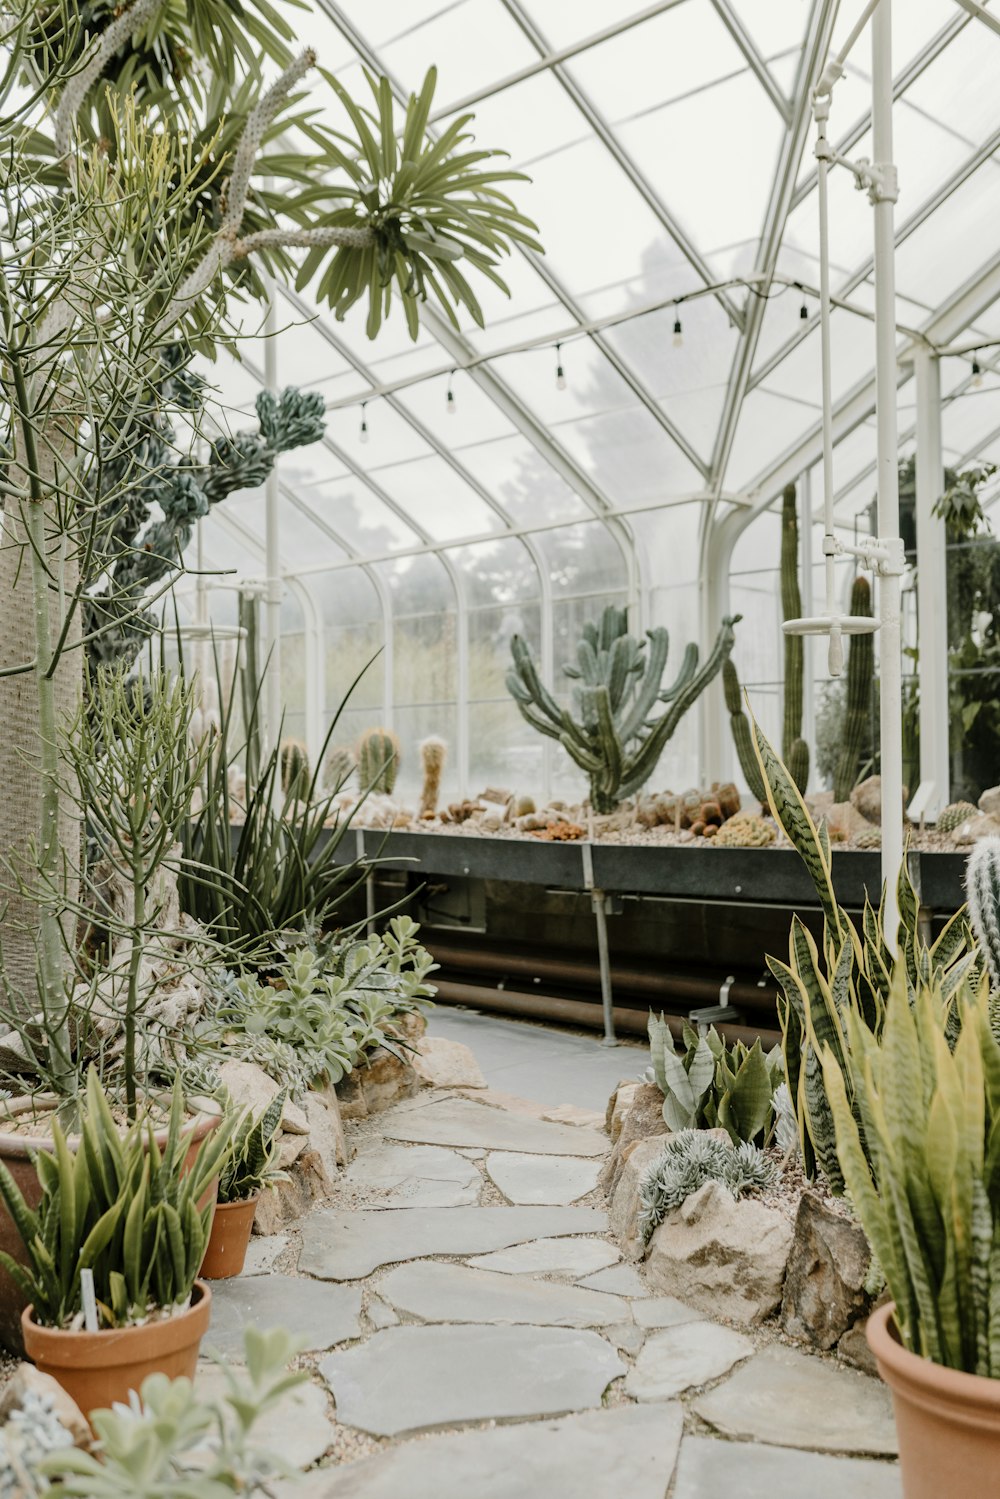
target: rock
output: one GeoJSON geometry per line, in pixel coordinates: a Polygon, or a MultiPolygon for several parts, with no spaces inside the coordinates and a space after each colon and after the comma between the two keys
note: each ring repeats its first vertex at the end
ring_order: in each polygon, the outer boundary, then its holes
{"type": "Polygon", "coordinates": [[[1000,785],[984,790],[980,796],[978,802],[979,809],[983,814],[1000,818],[1000,785]]]}
{"type": "Polygon", "coordinates": [[[249,1243],[243,1269],[241,1275],[245,1277],[263,1274],[272,1270],[276,1261],[288,1244],[288,1235],[278,1234],[268,1237],[253,1237],[249,1243]]]}
{"type": "MultiPolygon", "coordinates": [[[[618,1406],[549,1420],[450,1433],[393,1446],[359,1462],[340,1464],[307,1476],[305,1485],[274,1488],[275,1499],[341,1499],[513,1499],[563,1499],[567,1496],[627,1495],[629,1499],[663,1499],[664,1485],[672,1473],[681,1436],[682,1414],[679,1404],[653,1407],[618,1406]]],[[[866,1492],[851,1499],[870,1499],[866,1492]]]]}
{"type": "Polygon", "coordinates": [[[333,1188],[333,1182],[327,1174],[320,1153],[310,1148],[301,1154],[290,1169],[288,1180],[279,1180],[261,1194],[255,1215],[253,1229],[255,1234],[266,1236],[274,1235],[297,1222],[315,1205],[327,1200],[333,1188]]]}
{"type": "Polygon", "coordinates": [[[647,1281],[651,1288],[675,1295],[706,1313],[748,1326],[761,1322],[779,1306],[793,1230],[783,1213],[749,1197],[736,1202],[720,1182],[709,1182],[663,1220],[651,1237],[647,1263],[647,1281]]]}
{"type": "Polygon", "coordinates": [[[469,1266],[514,1275],[543,1276],[553,1275],[574,1280],[615,1263],[620,1257],[617,1249],[602,1239],[583,1237],[555,1237],[527,1242],[469,1259],[469,1266]]]}
{"type": "Polygon", "coordinates": [[[367,1316],[375,1330],[382,1330],[386,1328],[399,1325],[399,1317],[392,1307],[377,1297],[373,1297],[367,1308],[367,1316]]]}
{"type": "Polygon", "coordinates": [[[627,1264],[617,1264],[599,1271],[579,1281],[583,1287],[625,1296],[634,1299],[646,1298],[649,1294],[637,1269],[627,1264]]]}
{"type": "Polygon", "coordinates": [[[751,1339],[731,1329],[707,1321],[697,1321],[676,1326],[648,1337],[625,1381],[625,1392],[641,1402],[669,1399],[687,1389],[704,1384],[728,1372],[737,1363],[755,1353],[751,1339]]]}
{"type": "MultiPolygon", "coordinates": [[[[228,1059],[219,1065],[218,1072],[221,1080],[229,1091],[235,1105],[241,1110],[249,1108],[256,1115],[264,1111],[281,1090],[281,1085],[255,1063],[228,1059]]],[[[281,1127],[286,1128],[285,1119],[291,1107],[286,1100],[281,1127]]]]}
{"type": "Polygon", "coordinates": [[[760,1443],[730,1442],[690,1435],[683,1440],[672,1499],[719,1499],[723,1496],[739,1495],[741,1499],[832,1499],[902,1499],[902,1488],[897,1465],[866,1459],[851,1459],[789,1450],[760,1443]]]}
{"type": "Polygon", "coordinates": [[[412,1064],[422,1085],[443,1088],[486,1088],[486,1083],[472,1050],[460,1042],[440,1037],[426,1036],[421,1039],[412,1060],[412,1064]]]}
{"type": "Polygon", "coordinates": [[[800,1200],[786,1272],[781,1309],[781,1326],[789,1336],[822,1349],[830,1349],[867,1309],[868,1299],[864,1285],[871,1257],[867,1240],[860,1226],[827,1206],[815,1193],[806,1191],[800,1200]]]}
{"type": "Polygon", "coordinates": [[[295,1162],[307,1148],[309,1143],[307,1136],[299,1134],[283,1136],[278,1143],[278,1167],[283,1171],[288,1171],[295,1162]]]}
{"type": "Polygon", "coordinates": [[[293,1103],[286,1101],[283,1111],[282,1120],[282,1130],[288,1134],[307,1136],[309,1132],[309,1126],[306,1111],[293,1103]]]}
{"type": "Polygon", "coordinates": [[[641,1303],[633,1306],[633,1317],[637,1324],[645,1329],[660,1329],[673,1327],[689,1322],[702,1320],[702,1314],[671,1296],[650,1297],[641,1303]]]}
{"type": "MultiPolygon", "coordinates": [[[[336,1429],[328,1414],[328,1396],[318,1384],[303,1383],[287,1391],[265,1410],[254,1424],[253,1441],[263,1450],[273,1452],[292,1468],[306,1469],[318,1460],[334,1442],[336,1429]]],[[[207,1398],[224,1396],[227,1390],[226,1371],[215,1365],[199,1364],[195,1383],[196,1390],[207,1398]]]]}
{"type": "Polygon", "coordinates": [[[828,809],[826,815],[831,837],[836,841],[847,841],[871,830],[873,826],[851,802],[832,803],[828,809]]]}
{"type": "Polygon", "coordinates": [[[589,1109],[570,1104],[563,1104],[551,1108],[543,1107],[540,1117],[546,1122],[561,1123],[589,1130],[601,1130],[604,1126],[604,1114],[598,1110],[589,1109]]]}
{"type": "Polygon", "coordinates": [[[954,830],[952,836],[955,843],[959,846],[966,847],[976,843],[983,838],[1000,836],[1000,818],[981,814],[967,820],[954,830]]]}
{"type": "Polygon", "coordinates": [[[482,1187],[482,1178],[476,1165],[453,1150],[432,1146],[404,1146],[378,1142],[359,1154],[343,1176],[344,1185],[360,1191],[365,1209],[434,1208],[466,1206],[477,1204],[482,1187]]]}
{"type": "Polygon", "coordinates": [[[212,1289],[212,1321],[204,1346],[221,1355],[226,1362],[242,1362],[244,1351],[243,1329],[249,1325],[265,1330],[280,1326],[305,1339],[303,1351],[325,1351],[337,1344],[360,1336],[361,1289],[355,1286],[331,1285],[299,1276],[276,1274],[264,1274],[250,1277],[239,1276],[214,1282],[212,1289]]]}
{"type": "Polygon", "coordinates": [[[760,1441],[775,1445],[817,1451],[892,1456],[898,1451],[890,1395],[884,1384],[815,1356],[773,1344],[736,1372],[726,1384],[698,1398],[692,1409],[699,1417],[724,1435],[740,1441],[760,1441]]]}
{"type": "Polygon", "coordinates": [[[837,1346],[838,1357],[874,1378],[879,1378],[877,1363],[868,1343],[866,1333],[867,1317],[854,1323],[841,1337],[837,1346]]]}
{"type": "Polygon", "coordinates": [[[75,1446],[89,1450],[93,1439],[93,1434],[86,1418],[78,1406],[55,1379],[39,1370],[32,1364],[22,1363],[17,1368],[13,1376],[0,1392],[0,1426],[6,1424],[13,1411],[22,1409],[25,1396],[29,1395],[44,1398],[75,1446]]]}
{"type": "Polygon", "coordinates": [[[869,824],[881,824],[881,780],[879,775],[872,775],[854,787],[850,793],[850,801],[869,824]]]}
{"type": "Polygon", "coordinates": [[[610,1197],[613,1193],[620,1177],[628,1147],[636,1140],[665,1135],[669,1131],[663,1117],[663,1096],[656,1084],[638,1083],[613,1149],[605,1164],[601,1177],[600,1185],[610,1197]]]}
{"type": "Polygon", "coordinates": [[[664,1140],[662,1136],[632,1141],[628,1147],[622,1170],[609,1205],[609,1223],[626,1259],[641,1261],[646,1251],[646,1245],[639,1228],[641,1205],[640,1195],[642,1183],[650,1169],[663,1155],[664,1140]]]}
{"type": "Polygon", "coordinates": [[[625,1118],[632,1104],[640,1084],[633,1080],[620,1082],[609,1098],[605,1118],[605,1129],[613,1144],[619,1138],[625,1118]]]}
{"type": "Polygon", "coordinates": [[[349,1157],[337,1095],[333,1087],[311,1091],[306,1097],[305,1108],[308,1122],[310,1148],[316,1150],[330,1179],[335,1181],[339,1168],[347,1165],[349,1157]]]}
{"type": "Polygon", "coordinates": [[[490,1178],[508,1200],[515,1204],[563,1205],[572,1203],[596,1189],[600,1166],[598,1160],[583,1158],[549,1157],[508,1152],[493,1152],[487,1157],[486,1168],[490,1178]]]}
{"type": "Polygon", "coordinates": [[[466,1099],[445,1097],[422,1108],[405,1113],[386,1122],[384,1132],[387,1138],[421,1143],[471,1147],[482,1146],[498,1150],[547,1155],[582,1156],[602,1156],[608,1147],[603,1134],[571,1126],[546,1123],[466,1099]]]}
{"type": "Polygon", "coordinates": [[[378,1047],[367,1057],[367,1062],[354,1070],[357,1074],[368,1115],[384,1111],[401,1099],[413,1096],[420,1088],[420,1081],[413,1065],[408,1061],[402,1060],[384,1047],[378,1047]]]}
{"type": "Polygon", "coordinates": [[[319,1366],[336,1399],[338,1420],[379,1436],[469,1421],[543,1416],[600,1406],[605,1387],[626,1370],[611,1346],[595,1332],[552,1327],[403,1326],[376,1333],[363,1345],[331,1355],[319,1366]]]}
{"type": "Polygon", "coordinates": [[[342,1078],[336,1085],[335,1090],[341,1119],[351,1119],[366,1118],[368,1114],[368,1107],[358,1070],[353,1070],[342,1078]]]}
{"type": "Polygon", "coordinates": [[[379,1291],[397,1310],[430,1323],[528,1324],[537,1326],[600,1327],[624,1320],[628,1314],[628,1303],[618,1296],[574,1286],[488,1271],[451,1263],[425,1261],[400,1265],[379,1282],[379,1291]]]}
{"type": "Polygon", "coordinates": [[[435,1255],[460,1256],[478,1254],[542,1237],[605,1232],[607,1215],[592,1209],[569,1207],[454,1207],[450,1208],[412,1208],[366,1211],[326,1210],[312,1213],[304,1224],[299,1269],[320,1278],[347,1280],[364,1278],[380,1265],[435,1255]]]}

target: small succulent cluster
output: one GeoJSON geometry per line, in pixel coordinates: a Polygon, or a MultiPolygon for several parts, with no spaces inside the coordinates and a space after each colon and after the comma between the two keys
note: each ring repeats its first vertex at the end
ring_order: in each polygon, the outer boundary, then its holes
{"type": "Polygon", "coordinates": [[[979,815],[979,810],[973,803],[966,801],[958,801],[945,807],[938,816],[936,825],[937,831],[947,834],[954,832],[965,822],[979,815]]]}
{"type": "Polygon", "coordinates": [[[51,1398],[34,1390],[27,1390],[21,1398],[19,1407],[12,1410],[5,1424],[0,1430],[0,1499],[32,1499],[49,1488],[38,1472],[47,1455],[73,1447],[73,1437],[63,1425],[55,1411],[51,1398]]]}
{"type": "Polygon", "coordinates": [[[637,805],[636,819],[642,826],[651,827],[662,825],[680,830],[689,829],[697,836],[714,837],[722,824],[739,813],[741,804],[740,793],[733,782],[721,783],[715,781],[707,792],[692,788],[678,796],[669,792],[643,798],[637,805]]]}
{"type": "Polygon", "coordinates": [[[669,1137],[660,1158],[649,1170],[641,1183],[639,1229],[645,1243],[667,1214],[677,1208],[709,1181],[720,1181],[736,1200],[749,1192],[772,1186],[778,1178],[778,1166],[759,1147],[745,1142],[733,1147],[705,1131],[689,1128],[669,1137]]]}
{"type": "Polygon", "coordinates": [[[735,848],[758,848],[768,846],[775,842],[776,834],[775,826],[769,821],[750,813],[742,813],[721,826],[714,841],[716,846],[735,848]]]}

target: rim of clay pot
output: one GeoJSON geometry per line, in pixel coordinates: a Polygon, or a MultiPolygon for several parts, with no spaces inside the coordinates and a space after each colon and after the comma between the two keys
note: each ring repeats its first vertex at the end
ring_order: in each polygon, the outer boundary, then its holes
{"type": "Polygon", "coordinates": [[[26,1351],[31,1358],[48,1366],[69,1369],[86,1369],[95,1365],[114,1366],[138,1361],[137,1349],[144,1343],[155,1342],[159,1353],[165,1355],[190,1346],[195,1339],[201,1339],[209,1327],[212,1293],[208,1284],[200,1279],[195,1279],[190,1306],[168,1318],[124,1328],[106,1328],[96,1332],[45,1327],[34,1321],[32,1304],[27,1305],[21,1316],[26,1351]]]}
{"type": "Polygon", "coordinates": [[[975,1410],[988,1413],[992,1420],[1000,1419],[1000,1380],[946,1367],[914,1353],[902,1345],[894,1317],[895,1303],[889,1302],[878,1308],[870,1316],[865,1329],[868,1341],[884,1379],[893,1387],[902,1389],[912,1399],[920,1403],[960,1407],[973,1419],[975,1410]]]}
{"type": "MultiPolygon", "coordinates": [[[[41,1151],[53,1153],[54,1145],[51,1136],[33,1135],[0,1131],[0,1157],[10,1159],[28,1159],[41,1151]]],[[[211,1130],[219,1125],[222,1115],[200,1112],[184,1126],[189,1135],[189,1144],[199,1144],[211,1130]]],[[[155,1131],[157,1145],[164,1146],[169,1129],[165,1126],[155,1131]]],[[[75,1151],[81,1136],[73,1135],[68,1137],[68,1144],[71,1151],[75,1151]]]]}
{"type": "Polygon", "coordinates": [[[261,1196],[261,1190],[259,1189],[252,1195],[229,1202],[216,1201],[216,1213],[233,1209],[247,1210],[252,1204],[255,1208],[261,1196]]]}

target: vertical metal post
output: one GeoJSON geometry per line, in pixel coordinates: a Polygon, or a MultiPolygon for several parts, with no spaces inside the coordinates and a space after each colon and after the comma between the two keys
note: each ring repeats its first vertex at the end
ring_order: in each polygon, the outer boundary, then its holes
{"type": "MultiPolygon", "coordinates": [[[[368,937],[375,935],[376,928],[375,923],[376,907],[375,874],[374,866],[369,866],[365,876],[366,915],[367,920],[366,929],[368,937]]],[[[356,858],[360,861],[364,861],[366,857],[365,838],[363,829],[358,826],[355,830],[355,838],[356,858]]]]}
{"type": "MultiPolygon", "coordinates": [[[[895,168],[893,162],[892,107],[893,103],[891,2],[881,0],[872,17],[872,143],[874,167],[879,176],[874,196],[874,235],[878,523],[880,540],[891,542],[899,537],[896,326],[894,243],[895,168]]],[[[881,576],[879,585],[882,832],[882,872],[886,885],[886,940],[891,950],[896,950],[898,923],[896,881],[903,854],[900,576],[891,565],[881,576]]]]}
{"type": "Polygon", "coordinates": [[[919,350],[914,359],[916,386],[916,519],[918,586],[917,611],[919,652],[920,812],[933,820],[950,799],[950,773],[946,553],[946,529],[944,519],[933,510],[944,489],[939,360],[928,350],[919,350]]]}
{"type": "MultiPolygon", "coordinates": [[[[814,601],[812,551],[813,522],[812,517],[812,492],[811,473],[808,469],[801,480],[800,539],[801,596],[803,615],[807,617],[813,615],[814,601]]],[[[803,642],[804,673],[803,682],[803,736],[808,744],[816,746],[815,654],[813,637],[805,636],[803,642]]]]}
{"type": "Polygon", "coordinates": [[[584,886],[589,891],[596,924],[604,1030],[603,1045],[614,1046],[618,1044],[614,1026],[613,999],[607,926],[606,893],[594,886],[592,846],[589,841],[581,844],[584,886]]]}
{"type": "MultiPolygon", "coordinates": [[[[267,477],[265,488],[265,552],[266,584],[264,618],[264,703],[263,745],[265,755],[278,744],[282,714],[282,690],[280,653],[282,596],[281,557],[279,535],[279,515],[280,493],[276,463],[267,477]]],[[[270,286],[265,322],[264,361],[264,387],[272,392],[278,389],[277,338],[278,321],[274,287],[270,286]]]]}

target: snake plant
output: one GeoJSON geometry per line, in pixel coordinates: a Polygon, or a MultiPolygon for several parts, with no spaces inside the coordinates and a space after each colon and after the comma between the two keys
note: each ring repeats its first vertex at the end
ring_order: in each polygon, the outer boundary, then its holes
{"type": "Polygon", "coordinates": [[[192,1163],[186,1163],[191,1144],[179,1083],[174,1089],[164,1141],[159,1144],[152,1120],[147,1116],[120,1131],[93,1069],[86,1084],[86,1112],[75,1154],[57,1121],[52,1122],[53,1151],[35,1157],[43,1195],[37,1209],[30,1209],[8,1170],[0,1162],[0,1194],[27,1251],[27,1266],[0,1251],[0,1262],[34,1306],[35,1319],[45,1327],[70,1328],[81,1311],[81,1271],[88,1267],[93,1273],[100,1328],[116,1328],[138,1322],[155,1310],[167,1310],[187,1303],[204,1254],[212,1213],[210,1191],[228,1143],[224,1124],[204,1138],[192,1163]]]}
{"type": "Polygon", "coordinates": [[[285,1177],[274,1165],[286,1095],[282,1089],[256,1117],[251,1109],[247,1109],[234,1124],[227,1151],[219,1176],[218,1199],[220,1205],[246,1201],[253,1197],[264,1187],[285,1177]]]}
{"type": "MultiPolygon", "coordinates": [[[[794,780],[756,723],[753,730],[759,765],[767,788],[771,811],[802,858],[816,888],[823,915],[823,930],[818,943],[798,914],[792,919],[787,962],[769,955],[767,962],[779,986],[778,1010],[788,1087],[798,1120],[805,1174],[812,1179],[819,1167],[835,1192],[843,1192],[844,1184],[821,1056],[828,1046],[850,1090],[848,1019],[853,1015],[877,1035],[881,1032],[893,971],[883,888],[877,910],[866,896],[860,928],[837,902],[833,881],[831,844],[825,822],[816,827],[794,780]]],[[[964,982],[976,985],[983,963],[964,909],[955,913],[932,944],[926,944],[918,926],[919,900],[904,859],[897,882],[899,921],[897,942],[907,989],[912,999],[919,986],[940,993],[953,1039],[957,1013],[950,1001],[964,982]]]]}
{"type": "Polygon", "coordinates": [[[662,1014],[658,1020],[651,1012],[648,1023],[653,1078],[664,1094],[663,1117],[672,1131],[719,1127],[725,1129],[735,1143],[755,1141],[765,1144],[772,1134],[774,1121],[773,1096],[784,1077],[780,1048],[776,1047],[765,1055],[758,1039],[751,1048],[739,1041],[728,1047],[712,1026],[704,1037],[687,1025],[683,1028],[684,1056],[676,1054],[672,1035],[662,1014]]]}
{"type": "Polygon", "coordinates": [[[895,966],[879,1033],[855,1010],[846,1015],[847,1052],[843,1061],[829,1045],[823,1048],[822,1066],[844,1179],[895,1303],[895,1319],[904,1345],[914,1353],[951,1368],[1000,1379],[1000,1047],[990,1025],[988,983],[964,984],[949,1004],[939,979],[919,985],[913,997],[903,963],[895,966]],[[962,1019],[954,1047],[947,1040],[945,1019],[954,1005],[962,1019]]]}

